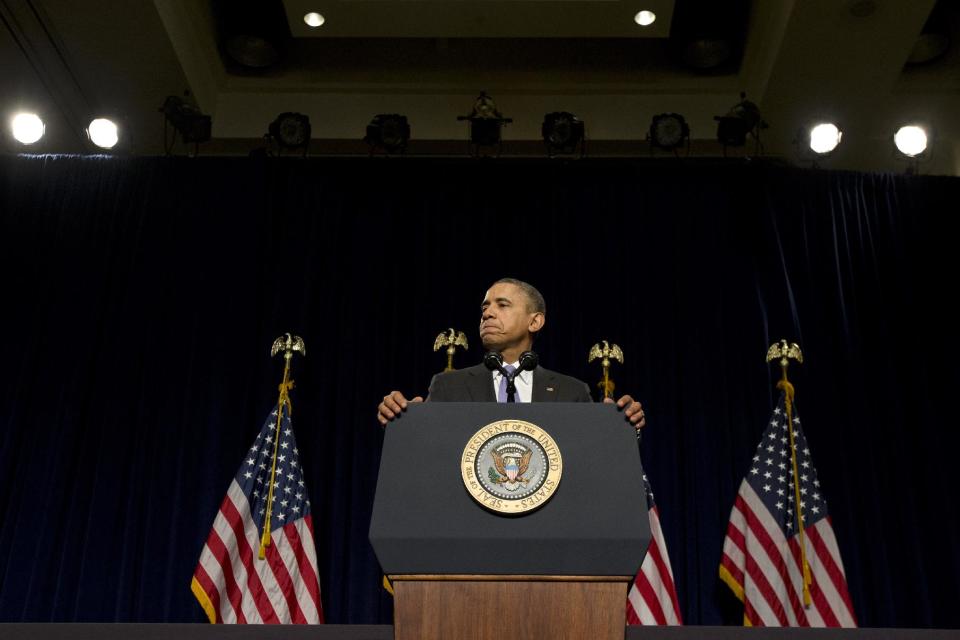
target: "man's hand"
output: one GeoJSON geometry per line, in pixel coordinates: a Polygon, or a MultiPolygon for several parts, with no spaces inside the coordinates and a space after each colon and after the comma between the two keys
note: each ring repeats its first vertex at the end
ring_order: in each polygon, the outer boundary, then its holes
{"type": "MultiPolygon", "coordinates": [[[[623,410],[626,418],[635,428],[639,432],[646,424],[644,411],[640,402],[636,401],[629,395],[625,395],[616,401],[618,409],[623,410]]],[[[614,401],[610,398],[605,398],[604,403],[613,403],[614,401]]]]}
{"type": "Polygon", "coordinates": [[[402,413],[407,407],[409,402],[423,402],[423,397],[417,396],[408,401],[400,391],[393,391],[384,397],[383,401],[378,407],[378,419],[382,426],[386,426],[388,422],[394,419],[402,413]]]}

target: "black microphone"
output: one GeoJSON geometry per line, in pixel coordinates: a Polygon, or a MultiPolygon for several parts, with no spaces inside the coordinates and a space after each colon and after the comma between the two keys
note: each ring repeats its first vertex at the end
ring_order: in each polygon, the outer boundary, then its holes
{"type": "Polygon", "coordinates": [[[515,375],[522,371],[526,370],[533,371],[538,365],[538,355],[532,351],[525,351],[519,356],[518,367],[515,375]]]}
{"type": "Polygon", "coordinates": [[[531,371],[538,366],[538,357],[536,353],[532,351],[526,351],[521,354],[518,361],[518,365],[513,372],[507,372],[503,365],[503,358],[501,353],[491,351],[484,355],[484,364],[490,371],[498,371],[507,379],[506,391],[509,403],[515,400],[516,394],[515,378],[523,371],[531,371]]]}
{"type": "Polygon", "coordinates": [[[501,354],[497,352],[491,351],[485,354],[483,361],[484,365],[491,371],[499,371],[505,375],[506,375],[503,369],[503,358],[501,354]]]}

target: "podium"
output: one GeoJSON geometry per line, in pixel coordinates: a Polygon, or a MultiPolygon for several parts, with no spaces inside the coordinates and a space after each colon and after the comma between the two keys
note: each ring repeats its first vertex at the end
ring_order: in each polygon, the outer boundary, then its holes
{"type": "MultiPolygon", "coordinates": [[[[642,470],[634,430],[612,404],[564,403],[501,404],[493,403],[410,403],[406,412],[387,427],[369,536],[383,570],[394,583],[395,639],[442,638],[564,637],[624,638],[626,591],[643,559],[650,537],[642,470]],[[467,482],[465,450],[484,427],[500,421],[524,421],[546,432],[562,458],[562,474],[553,492],[536,509],[519,514],[503,514],[476,501],[467,482]]],[[[492,468],[485,470],[476,461],[476,473],[497,475],[492,468]]]]}

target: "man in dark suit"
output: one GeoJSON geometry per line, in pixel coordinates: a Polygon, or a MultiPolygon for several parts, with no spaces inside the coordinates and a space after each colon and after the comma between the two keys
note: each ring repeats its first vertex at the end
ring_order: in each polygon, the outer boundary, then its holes
{"type": "MultiPolygon", "coordinates": [[[[494,283],[486,293],[481,309],[480,336],[485,350],[500,352],[508,371],[518,363],[520,354],[531,349],[537,333],[545,324],[545,303],[541,294],[530,284],[511,278],[504,278],[494,283]]],[[[491,372],[482,364],[461,370],[437,374],[431,381],[427,401],[506,401],[506,381],[500,372],[491,372]]],[[[532,371],[523,371],[516,378],[516,395],[519,402],[588,402],[592,401],[588,385],[574,378],[538,367],[532,371]]],[[[418,396],[408,401],[400,391],[394,391],[384,397],[378,408],[378,419],[384,426],[406,409],[408,402],[422,402],[423,398],[418,396]]],[[[627,394],[615,402],[627,419],[638,431],[646,424],[642,405],[627,394]]]]}

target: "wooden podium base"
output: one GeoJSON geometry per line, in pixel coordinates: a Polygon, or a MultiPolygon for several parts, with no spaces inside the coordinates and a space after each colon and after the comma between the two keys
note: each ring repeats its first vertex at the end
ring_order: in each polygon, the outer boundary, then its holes
{"type": "Polygon", "coordinates": [[[590,638],[594,640],[623,640],[625,633],[625,607],[630,577],[608,576],[407,575],[389,576],[393,582],[395,640],[441,639],[446,640],[502,640],[506,638],[590,638]]]}

